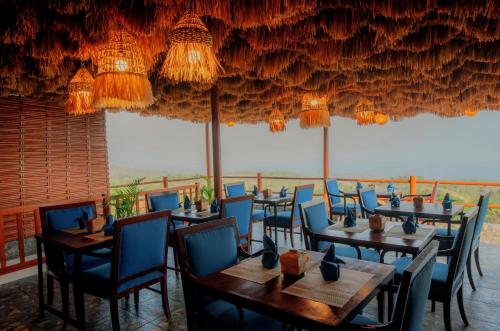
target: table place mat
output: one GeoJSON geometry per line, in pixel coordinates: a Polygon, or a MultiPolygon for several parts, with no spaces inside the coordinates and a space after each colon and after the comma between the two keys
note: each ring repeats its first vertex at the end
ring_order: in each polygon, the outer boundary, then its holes
{"type": "Polygon", "coordinates": [[[88,230],[86,228],[82,229],[78,228],[70,228],[62,229],[61,232],[69,233],[70,234],[79,235],[83,234],[88,233],[88,230]]]}
{"type": "Polygon", "coordinates": [[[319,302],[335,307],[342,308],[368,281],[374,276],[373,274],[349,269],[341,268],[339,281],[326,281],[324,280],[318,267],[306,273],[305,276],[282,291],[284,293],[319,302]]]}
{"type": "Polygon", "coordinates": [[[213,213],[209,210],[205,210],[207,211],[197,212],[196,211],[196,215],[200,217],[206,217],[211,216],[215,214],[216,214],[218,213],[213,213]]]}
{"type": "Polygon", "coordinates": [[[385,230],[383,236],[388,237],[393,237],[412,240],[419,240],[421,241],[425,239],[432,230],[433,232],[433,227],[429,226],[421,225],[417,228],[417,232],[413,234],[406,234],[403,229],[401,225],[402,224],[395,224],[392,226],[387,230],[385,230]]]}
{"type": "Polygon", "coordinates": [[[370,228],[369,227],[368,221],[362,221],[358,219],[357,222],[356,226],[352,227],[345,227],[343,223],[344,222],[338,222],[328,227],[328,230],[342,231],[346,232],[357,233],[365,232],[364,231],[370,228]]]}
{"type": "Polygon", "coordinates": [[[103,231],[102,231],[100,232],[99,232],[85,236],[87,238],[99,241],[102,241],[107,240],[113,237],[114,236],[105,236],[103,231]]]}
{"type": "Polygon", "coordinates": [[[240,263],[222,271],[221,273],[251,281],[259,284],[263,284],[270,280],[279,276],[282,271],[278,263],[274,269],[268,269],[263,267],[260,256],[255,258],[249,258],[242,261],[240,263]]]}

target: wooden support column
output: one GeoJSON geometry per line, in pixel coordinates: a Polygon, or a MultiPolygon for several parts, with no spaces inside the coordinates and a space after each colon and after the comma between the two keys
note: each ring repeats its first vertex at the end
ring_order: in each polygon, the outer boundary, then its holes
{"type": "Polygon", "coordinates": [[[205,123],[205,140],[206,160],[206,175],[207,177],[211,177],[212,175],[211,166],[210,147],[209,128],[209,122],[205,123]]]}
{"type": "Polygon", "coordinates": [[[211,90],[211,104],[212,126],[212,137],[213,159],[213,169],[215,197],[218,199],[222,199],[222,183],[221,170],[220,133],[219,110],[219,91],[218,86],[214,85],[211,90]]]}
{"type": "MultiPolygon", "coordinates": [[[[328,177],[329,177],[329,142],[328,127],[324,127],[326,128],[323,128],[323,178],[325,182],[328,177]]],[[[328,199],[326,185],[324,187],[324,192],[325,202],[328,199]]]]}

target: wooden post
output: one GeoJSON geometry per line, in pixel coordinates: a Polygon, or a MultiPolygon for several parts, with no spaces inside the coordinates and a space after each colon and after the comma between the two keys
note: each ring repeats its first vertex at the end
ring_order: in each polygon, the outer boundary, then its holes
{"type": "Polygon", "coordinates": [[[409,182],[410,184],[410,195],[416,195],[417,193],[417,177],[415,176],[410,176],[409,182]]]}
{"type": "Polygon", "coordinates": [[[169,177],[165,176],[162,178],[163,184],[163,188],[168,188],[168,178],[169,177]]]}
{"type": "Polygon", "coordinates": [[[212,135],[213,157],[213,170],[214,182],[215,198],[220,199],[222,198],[222,180],[221,176],[220,135],[219,110],[219,92],[218,88],[215,84],[211,90],[211,104],[212,126],[212,135]]]}
{"type": "Polygon", "coordinates": [[[326,180],[328,179],[329,175],[329,134],[328,127],[324,127],[326,128],[323,128],[323,168],[324,190],[324,195],[325,201],[329,201],[328,200],[326,185],[326,180]]]}
{"type": "Polygon", "coordinates": [[[195,200],[193,201],[197,201],[200,200],[200,184],[197,182],[195,182],[195,200]]]}
{"type": "Polygon", "coordinates": [[[257,173],[257,186],[260,193],[263,189],[262,180],[262,175],[259,171],[259,173],[257,173]]]}
{"type": "Polygon", "coordinates": [[[206,175],[207,177],[211,177],[212,175],[211,169],[210,150],[209,130],[209,124],[207,121],[205,124],[205,139],[206,159],[206,175]]]}

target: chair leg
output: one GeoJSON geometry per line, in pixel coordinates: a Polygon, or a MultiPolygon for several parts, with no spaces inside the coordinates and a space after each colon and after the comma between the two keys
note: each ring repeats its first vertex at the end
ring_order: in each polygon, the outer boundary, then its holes
{"type": "Polygon", "coordinates": [[[469,280],[470,285],[473,291],[476,291],[476,288],[473,277],[471,263],[472,265],[472,256],[468,256],[470,257],[467,259],[466,267],[467,271],[467,275],[469,280]]]}
{"type": "Polygon", "coordinates": [[[452,331],[451,324],[451,302],[445,300],[445,302],[443,302],[443,312],[445,328],[446,331],[452,331]]]}
{"type": "Polygon", "coordinates": [[[283,229],[284,237],[284,241],[287,242],[287,229],[285,228],[283,229]]]}
{"type": "Polygon", "coordinates": [[[118,302],[116,298],[111,298],[110,301],[110,308],[112,324],[113,331],[119,331],[120,329],[119,319],[118,310],[118,302]]]}
{"type": "Polygon", "coordinates": [[[464,307],[463,298],[463,284],[458,291],[457,294],[457,298],[460,314],[465,326],[469,326],[469,322],[466,315],[464,307]]]}
{"type": "Polygon", "coordinates": [[[475,259],[476,267],[480,276],[483,277],[483,273],[480,265],[479,254],[479,248],[478,246],[474,252],[474,255],[475,259]]]}
{"type": "Polygon", "coordinates": [[[139,305],[140,297],[139,290],[134,290],[134,303],[136,306],[139,305]]]}
{"type": "Polygon", "coordinates": [[[54,279],[52,275],[47,274],[47,304],[49,305],[53,305],[54,289],[54,279]]]}
{"type": "Polygon", "coordinates": [[[61,282],[60,284],[61,290],[62,304],[63,310],[63,314],[66,322],[68,320],[69,316],[69,284],[66,282],[61,282]]]}
{"type": "Polygon", "coordinates": [[[162,305],[166,318],[170,320],[171,316],[169,305],[167,287],[167,283],[166,276],[162,278],[161,283],[161,291],[162,301],[162,305]]]}
{"type": "Polygon", "coordinates": [[[385,293],[382,291],[380,291],[377,296],[378,310],[378,319],[380,323],[383,323],[384,321],[384,313],[385,297],[385,293]]]}
{"type": "Polygon", "coordinates": [[[290,239],[292,248],[294,248],[294,236],[293,225],[290,229],[290,239]]]}
{"type": "Polygon", "coordinates": [[[180,276],[179,275],[179,271],[180,267],[178,257],[178,253],[176,247],[172,247],[173,254],[174,260],[174,269],[176,277],[180,276]]]}

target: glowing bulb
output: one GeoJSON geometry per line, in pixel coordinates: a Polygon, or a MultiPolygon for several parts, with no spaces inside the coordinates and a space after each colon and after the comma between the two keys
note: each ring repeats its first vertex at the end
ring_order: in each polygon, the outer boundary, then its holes
{"type": "Polygon", "coordinates": [[[199,51],[195,50],[189,50],[187,54],[188,58],[189,65],[190,64],[195,64],[201,61],[201,55],[199,51]]]}
{"type": "Polygon", "coordinates": [[[318,101],[316,99],[312,99],[310,103],[313,107],[314,106],[318,105],[318,101]]]}
{"type": "Polygon", "coordinates": [[[115,65],[117,70],[119,71],[123,71],[127,70],[128,66],[128,64],[125,60],[121,59],[119,59],[115,61],[115,65]]]}

